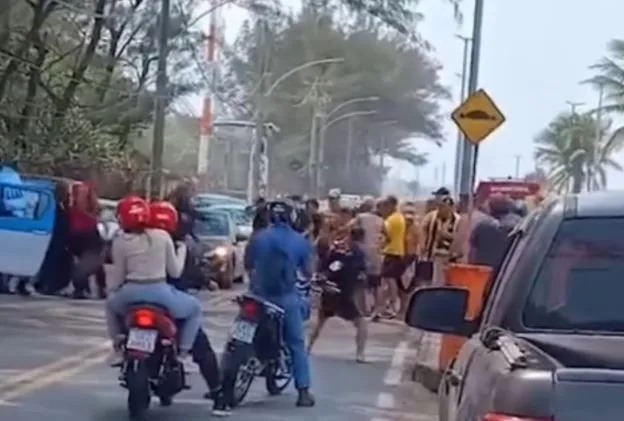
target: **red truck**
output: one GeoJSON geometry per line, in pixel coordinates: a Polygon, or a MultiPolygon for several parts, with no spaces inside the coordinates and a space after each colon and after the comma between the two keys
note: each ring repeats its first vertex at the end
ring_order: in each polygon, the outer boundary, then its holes
{"type": "Polygon", "coordinates": [[[475,202],[478,206],[488,200],[492,195],[501,194],[509,197],[514,200],[523,200],[530,196],[537,195],[541,189],[541,185],[536,182],[527,181],[520,179],[489,179],[491,180],[479,182],[475,194],[475,202]]]}

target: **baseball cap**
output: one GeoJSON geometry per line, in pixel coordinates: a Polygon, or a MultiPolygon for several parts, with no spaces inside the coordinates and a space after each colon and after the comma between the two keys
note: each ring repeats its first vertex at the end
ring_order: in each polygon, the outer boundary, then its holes
{"type": "Polygon", "coordinates": [[[438,196],[446,196],[450,195],[450,190],[445,187],[440,187],[440,188],[433,192],[432,193],[433,195],[438,196]]]}
{"type": "Polygon", "coordinates": [[[341,190],[337,188],[336,188],[329,190],[328,197],[328,198],[333,199],[339,199],[341,196],[341,190]]]}

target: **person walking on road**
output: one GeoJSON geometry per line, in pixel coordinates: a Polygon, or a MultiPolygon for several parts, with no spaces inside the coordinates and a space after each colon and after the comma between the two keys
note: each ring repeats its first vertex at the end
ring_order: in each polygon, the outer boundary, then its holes
{"type": "Polygon", "coordinates": [[[356,297],[360,309],[368,314],[367,295],[371,294],[373,303],[372,308],[375,309],[379,307],[383,297],[379,294],[382,292],[381,285],[381,273],[383,260],[381,253],[383,240],[386,236],[384,222],[383,218],[374,213],[376,203],[372,197],[365,199],[360,206],[360,213],[352,220],[351,224],[352,228],[362,230],[362,238],[359,245],[365,256],[366,276],[367,278],[365,286],[356,297]]]}

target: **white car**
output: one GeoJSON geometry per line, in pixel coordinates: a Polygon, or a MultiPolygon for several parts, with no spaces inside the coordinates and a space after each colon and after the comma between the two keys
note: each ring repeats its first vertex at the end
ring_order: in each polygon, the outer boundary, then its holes
{"type": "Polygon", "coordinates": [[[229,214],[223,211],[215,210],[211,208],[198,209],[198,216],[195,222],[194,231],[203,248],[203,271],[222,288],[231,288],[233,283],[243,283],[245,274],[244,267],[244,257],[245,243],[240,241],[240,237],[237,233],[237,229],[229,214]]]}

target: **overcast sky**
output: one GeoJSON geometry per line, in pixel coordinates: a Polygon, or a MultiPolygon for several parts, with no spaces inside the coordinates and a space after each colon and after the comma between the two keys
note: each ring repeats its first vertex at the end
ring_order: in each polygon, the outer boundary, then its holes
{"type": "MultiPolygon", "coordinates": [[[[608,40],[624,36],[621,24],[624,13],[624,2],[620,0],[596,0],[592,2],[556,0],[485,0],[479,85],[489,93],[507,117],[506,124],[482,144],[478,168],[478,177],[502,177],[515,174],[516,156],[520,156],[521,173],[529,172],[534,166],[532,141],[536,134],[558,113],[569,108],[565,101],[584,102],[579,110],[596,108],[598,94],[591,87],[579,85],[579,81],[592,76],[588,66],[596,62],[605,54],[608,40]]],[[[452,90],[455,101],[459,100],[460,79],[457,74],[461,71],[463,45],[454,34],[471,35],[473,6],[473,0],[463,0],[464,25],[460,29],[454,20],[451,7],[443,0],[421,0],[420,12],[426,17],[417,30],[435,47],[434,55],[443,66],[442,81],[452,90]]],[[[417,172],[408,165],[396,165],[392,173],[408,180],[417,176],[426,184],[439,184],[442,180],[442,166],[446,167],[445,181],[452,184],[456,130],[449,116],[445,126],[446,144],[440,150],[423,141],[419,148],[431,152],[431,163],[417,172]]],[[[223,19],[227,22],[226,38],[232,40],[247,13],[234,5],[223,9],[223,19]]],[[[624,183],[624,173],[610,174],[610,187],[624,183]]],[[[444,105],[448,115],[458,102],[449,103],[444,105]]],[[[284,4],[297,8],[298,0],[284,0],[284,4]]],[[[624,155],[619,161],[624,163],[624,155]]]]}

